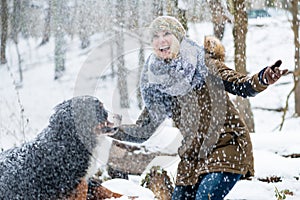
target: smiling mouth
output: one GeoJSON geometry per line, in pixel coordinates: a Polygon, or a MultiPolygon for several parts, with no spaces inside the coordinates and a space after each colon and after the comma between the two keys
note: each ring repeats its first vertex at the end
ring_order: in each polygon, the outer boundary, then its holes
{"type": "Polygon", "coordinates": [[[166,51],[170,49],[170,46],[162,46],[164,47],[160,47],[159,49],[161,52],[166,51]]]}

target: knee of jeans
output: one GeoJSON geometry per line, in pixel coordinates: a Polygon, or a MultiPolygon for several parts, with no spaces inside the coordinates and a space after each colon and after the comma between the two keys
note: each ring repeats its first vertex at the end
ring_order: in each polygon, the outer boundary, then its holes
{"type": "Polygon", "coordinates": [[[186,200],[195,199],[196,193],[196,189],[198,189],[194,186],[176,186],[172,195],[172,200],[186,200]]]}
{"type": "Polygon", "coordinates": [[[201,181],[197,190],[196,199],[212,199],[210,200],[217,199],[223,199],[229,192],[240,178],[242,176],[238,174],[224,173],[211,173],[206,175],[205,175],[201,181]]]}

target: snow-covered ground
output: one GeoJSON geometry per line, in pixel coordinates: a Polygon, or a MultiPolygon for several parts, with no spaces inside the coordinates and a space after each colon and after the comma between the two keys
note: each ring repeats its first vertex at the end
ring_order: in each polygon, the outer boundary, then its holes
{"type": "MultiPolygon", "coordinates": [[[[122,114],[124,123],[133,123],[136,119],[140,112],[136,105],[135,94],[138,77],[137,68],[137,47],[128,41],[125,54],[126,66],[130,71],[128,80],[131,106],[130,110],[121,110],[118,105],[118,92],[115,80],[110,78],[102,79],[96,78],[109,72],[109,64],[111,60],[108,45],[102,35],[94,35],[91,39],[91,46],[84,50],[79,49],[80,43],[78,39],[69,40],[68,43],[65,75],[59,80],[54,81],[54,66],[53,61],[54,49],[53,40],[44,46],[38,47],[40,40],[33,39],[21,40],[19,44],[24,72],[24,80],[22,86],[17,90],[12,82],[19,81],[16,49],[13,43],[9,40],[7,49],[8,65],[0,65],[0,149],[6,149],[31,139],[45,127],[55,105],[78,94],[91,94],[97,96],[111,112],[122,114]],[[88,71],[90,66],[97,66],[95,73],[88,71]],[[81,90],[90,86],[86,92],[81,90]],[[82,77],[89,78],[82,81],[82,77]]],[[[275,187],[280,191],[286,189],[293,192],[293,196],[289,195],[286,199],[300,199],[300,158],[288,158],[281,156],[300,152],[300,119],[292,117],[294,110],[294,96],[292,95],[289,101],[289,109],[281,132],[278,128],[281,122],[283,113],[263,110],[259,108],[277,108],[284,107],[287,95],[293,86],[293,75],[287,75],[276,84],[271,86],[264,92],[251,99],[255,121],[255,133],[251,133],[254,149],[256,176],[251,180],[240,180],[225,199],[275,199],[275,187]],[[259,179],[274,176],[282,177],[282,181],[277,183],[268,183],[259,181],[259,179]]],[[[258,27],[254,25],[249,26],[247,37],[247,68],[250,74],[254,73],[279,59],[283,61],[282,67],[294,70],[294,55],[293,34],[286,18],[274,18],[270,23],[262,27],[258,27]]],[[[150,199],[154,197],[138,185],[141,177],[132,176],[129,183],[122,180],[116,180],[107,183],[108,187],[124,194],[136,192],[141,200],[150,199]]],[[[171,123],[166,123],[148,143],[154,147],[164,144],[178,144],[169,142],[177,136],[177,131],[171,128],[171,123]],[[168,129],[168,138],[160,136],[168,129]]],[[[189,36],[198,42],[203,43],[204,35],[212,35],[212,25],[209,23],[189,24],[189,36]]],[[[233,50],[232,25],[227,24],[223,41],[226,49],[227,58],[226,63],[233,68],[233,50]]],[[[170,174],[174,176],[178,159],[158,159],[153,164],[161,164],[170,174]]],[[[166,149],[171,147],[162,146],[166,149]]]]}

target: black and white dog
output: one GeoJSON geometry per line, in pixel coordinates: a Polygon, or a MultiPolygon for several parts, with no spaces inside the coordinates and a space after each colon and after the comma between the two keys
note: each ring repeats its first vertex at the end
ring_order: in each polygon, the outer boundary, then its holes
{"type": "Polygon", "coordinates": [[[75,97],[56,106],[54,114],[50,117],[49,124],[33,141],[25,143],[22,146],[13,148],[5,151],[0,154],[0,199],[8,200],[15,199],[65,199],[72,198],[77,191],[82,182],[95,172],[89,170],[93,167],[92,162],[97,145],[98,137],[102,134],[110,133],[114,131],[107,119],[108,115],[102,104],[97,98],[90,96],[75,97]]]}

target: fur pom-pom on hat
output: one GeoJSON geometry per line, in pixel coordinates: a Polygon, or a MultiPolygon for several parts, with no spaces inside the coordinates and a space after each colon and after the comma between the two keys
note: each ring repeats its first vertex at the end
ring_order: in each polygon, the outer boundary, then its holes
{"type": "Polygon", "coordinates": [[[150,25],[150,30],[152,35],[160,31],[169,31],[180,41],[182,40],[186,33],[185,29],[184,28],[180,22],[175,18],[170,16],[160,16],[155,19],[154,19],[150,25]]]}

